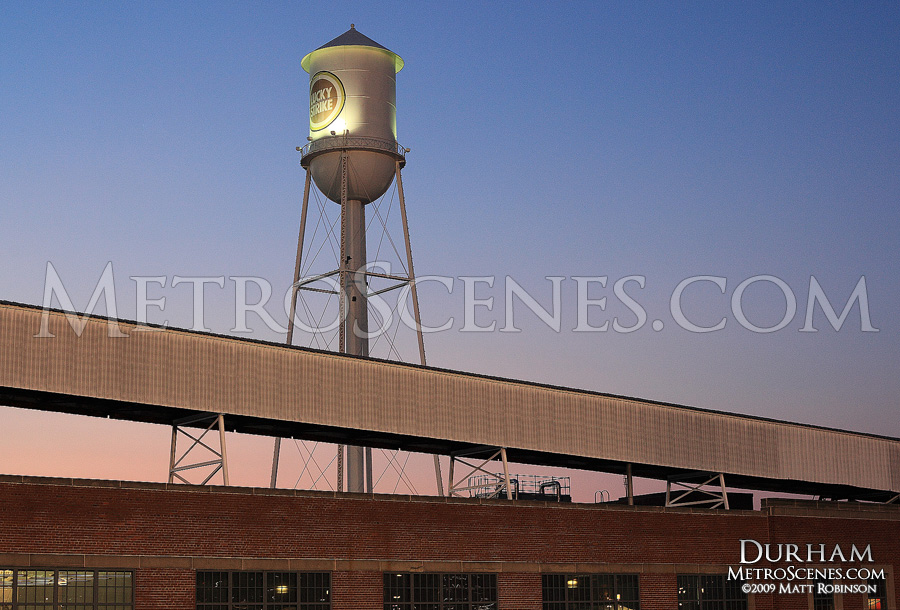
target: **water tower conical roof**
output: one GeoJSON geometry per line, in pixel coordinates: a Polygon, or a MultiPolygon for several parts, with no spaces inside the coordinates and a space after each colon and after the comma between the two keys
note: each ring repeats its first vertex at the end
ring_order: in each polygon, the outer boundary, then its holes
{"type": "Polygon", "coordinates": [[[395,53],[356,30],[352,23],[351,28],[344,33],[318,48],[304,57],[301,62],[301,67],[308,72],[310,65],[310,57],[317,51],[327,48],[347,46],[363,46],[372,47],[383,50],[392,56],[395,62],[395,72],[399,72],[403,67],[404,63],[402,59],[395,53]]]}

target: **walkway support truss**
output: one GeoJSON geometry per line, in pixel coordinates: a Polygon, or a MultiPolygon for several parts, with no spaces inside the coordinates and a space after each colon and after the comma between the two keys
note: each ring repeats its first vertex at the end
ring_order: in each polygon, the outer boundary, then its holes
{"type": "Polygon", "coordinates": [[[478,447],[451,453],[450,456],[448,496],[462,496],[462,492],[480,490],[494,490],[493,494],[487,497],[500,497],[503,493],[509,501],[513,499],[506,449],[502,447],[478,447]],[[468,484],[471,476],[477,473],[482,473],[493,479],[496,475],[484,468],[488,463],[499,458],[502,462],[503,468],[503,479],[500,485],[489,482],[478,484],[468,484]],[[458,463],[469,468],[461,478],[455,479],[456,464],[458,463]],[[468,461],[461,458],[476,458],[480,456],[488,456],[477,463],[468,461]]]}
{"type": "Polygon", "coordinates": [[[211,469],[199,485],[206,485],[217,473],[222,472],[224,485],[229,485],[224,418],[223,414],[201,414],[173,421],[170,454],[168,483],[174,483],[176,479],[185,484],[194,484],[181,474],[188,471],[203,468],[211,469]],[[180,434],[192,441],[185,451],[178,456],[177,445],[180,434]],[[209,433],[215,434],[214,428],[218,433],[219,450],[204,441],[209,433]],[[200,452],[205,451],[207,455],[211,454],[214,458],[201,461],[190,461],[200,452]],[[205,429],[201,425],[209,421],[205,429]]]}
{"type": "Polygon", "coordinates": [[[705,473],[682,473],[667,477],[666,496],[666,507],[685,506],[701,506],[707,508],[719,508],[730,509],[724,479],[724,474],[720,473],[715,474],[705,473]],[[676,488],[673,494],[673,484],[676,488]]]}

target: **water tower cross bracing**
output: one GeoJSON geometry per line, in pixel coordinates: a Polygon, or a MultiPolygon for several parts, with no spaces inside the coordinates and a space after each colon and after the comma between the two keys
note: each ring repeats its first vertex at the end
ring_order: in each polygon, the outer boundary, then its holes
{"type": "MultiPolygon", "coordinates": [[[[399,56],[360,33],[351,25],[351,29],[305,56],[300,65],[310,75],[308,143],[302,148],[301,164],[306,174],[287,341],[292,342],[298,291],[327,276],[337,278],[341,324],[339,328],[339,351],[358,356],[369,356],[368,278],[374,276],[398,282],[395,288],[409,284],[418,339],[420,363],[426,364],[401,175],[407,150],[398,145],[396,134],[396,75],[404,65],[399,56]],[[405,241],[408,276],[376,274],[367,269],[366,238],[366,206],[385,194],[396,178],[405,241]],[[331,201],[341,206],[339,267],[327,274],[301,279],[301,264],[311,182],[331,201]]],[[[371,448],[348,446],[346,450],[347,490],[353,492],[373,492],[371,448]]],[[[339,447],[338,466],[338,489],[343,486],[343,450],[339,447]]],[[[275,485],[280,440],[277,439],[271,481],[275,485]]],[[[439,463],[435,460],[438,489],[441,489],[439,463]]]]}

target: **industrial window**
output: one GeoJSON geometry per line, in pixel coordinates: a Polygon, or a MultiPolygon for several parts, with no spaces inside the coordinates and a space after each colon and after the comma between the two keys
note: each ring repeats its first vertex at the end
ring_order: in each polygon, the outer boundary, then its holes
{"type": "Polygon", "coordinates": [[[887,604],[886,583],[885,579],[881,578],[874,579],[870,578],[867,582],[868,586],[875,586],[875,592],[869,592],[867,595],[867,603],[866,608],[869,610],[887,610],[887,604]]]}
{"type": "Polygon", "coordinates": [[[497,584],[496,574],[464,574],[384,573],[384,610],[498,610],[497,584]]]}
{"type": "Polygon", "coordinates": [[[638,579],[638,575],[615,574],[567,575],[547,574],[542,577],[543,610],[640,610],[638,579]]]}
{"type": "Polygon", "coordinates": [[[12,606],[12,594],[13,590],[14,574],[13,570],[0,570],[0,610],[11,610],[12,606]]]}
{"type": "Polygon", "coordinates": [[[78,570],[0,569],[0,610],[133,610],[133,573],[124,571],[78,570]]]}
{"type": "Polygon", "coordinates": [[[813,610],[834,610],[835,606],[833,593],[820,592],[820,585],[831,585],[831,581],[817,580],[813,584],[813,610]]]}
{"type": "Polygon", "coordinates": [[[330,573],[260,572],[197,571],[196,606],[197,610],[327,610],[331,608],[330,581],[330,573]]]}
{"type": "Polygon", "coordinates": [[[678,575],[677,579],[678,597],[678,609],[683,610],[747,610],[748,606],[747,595],[740,590],[744,581],[728,579],[726,575],[678,575]]]}

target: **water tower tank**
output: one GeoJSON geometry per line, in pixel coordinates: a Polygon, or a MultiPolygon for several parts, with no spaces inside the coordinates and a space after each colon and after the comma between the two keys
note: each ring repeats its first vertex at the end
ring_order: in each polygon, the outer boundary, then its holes
{"type": "Polygon", "coordinates": [[[309,170],[318,188],[331,200],[340,203],[342,173],[341,160],[342,150],[348,154],[347,182],[347,200],[356,200],[365,204],[375,200],[386,192],[394,179],[396,161],[404,163],[403,150],[398,148],[396,136],[396,74],[403,66],[402,58],[359,32],[351,25],[350,30],[305,56],[300,65],[310,74],[310,121],[309,144],[303,148],[302,166],[309,170]]]}

